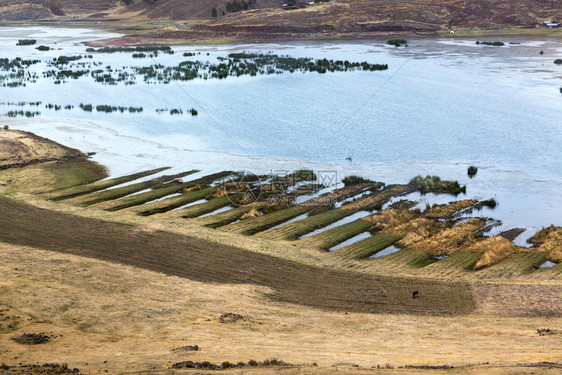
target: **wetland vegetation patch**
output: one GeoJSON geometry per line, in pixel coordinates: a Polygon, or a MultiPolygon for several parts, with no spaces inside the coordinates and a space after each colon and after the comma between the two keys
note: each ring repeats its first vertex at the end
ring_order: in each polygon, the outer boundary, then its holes
{"type": "MultiPolygon", "coordinates": [[[[28,70],[29,66],[41,63],[42,60],[0,59],[0,82],[5,87],[16,87],[23,86],[27,83],[35,83],[41,77],[53,80],[55,84],[62,84],[71,79],[77,79],[90,76],[95,82],[108,85],[116,85],[120,83],[130,86],[139,82],[168,84],[173,81],[188,81],[196,79],[223,79],[230,77],[268,75],[299,72],[303,73],[314,72],[321,74],[332,72],[365,71],[371,72],[389,69],[388,65],[365,62],[351,62],[347,60],[318,59],[286,56],[269,53],[240,52],[217,57],[215,61],[211,60],[201,61],[186,60],[175,65],[165,65],[156,62],[147,66],[115,67],[91,60],[93,55],[60,56],[44,62],[47,68],[40,72],[28,70]]],[[[119,47],[117,48],[87,49],[88,52],[108,53],[119,52],[134,52],[132,58],[156,57],[158,51],[173,53],[170,47],[119,47]],[[153,53],[147,56],[144,51],[153,53]]]]}

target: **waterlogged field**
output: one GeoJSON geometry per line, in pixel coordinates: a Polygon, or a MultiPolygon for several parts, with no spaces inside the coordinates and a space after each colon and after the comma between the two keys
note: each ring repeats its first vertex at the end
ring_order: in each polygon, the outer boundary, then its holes
{"type": "MultiPolygon", "coordinates": [[[[467,185],[466,198],[482,199],[495,198],[499,205],[493,210],[484,207],[481,215],[498,218],[505,224],[494,231],[522,227],[530,229],[515,242],[520,244],[542,226],[562,223],[560,187],[562,183],[562,131],[559,119],[562,108],[562,67],[552,62],[562,56],[562,44],[558,41],[505,40],[505,46],[477,45],[474,40],[410,40],[407,47],[392,47],[381,41],[349,43],[339,42],[174,47],[172,51],[134,51],[109,53],[89,50],[80,41],[109,36],[84,30],[13,28],[0,30],[1,58],[18,63],[17,58],[30,61],[22,77],[5,78],[4,82],[18,81],[22,83],[0,88],[2,122],[14,128],[30,131],[78,149],[98,152],[94,159],[109,167],[113,177],[165,166],[172,166],[171,174],[198,168],[206,173],[245,169],[261,173],[307,168],[317,171],[334,171],[340,178],[353,174],[390,183],[405,183],[417,174],[432,174],[467,185]],[[252,67],[242,54],[288,56],[304,64],[298,67],[283,65],[261,71],[252,67]],[[469,165],[479,166],[478,173],[472,180],[465,174],[469,165]],[[16,46],[19,39],[37,39],[36,45],[16,46]],[[388,64],[388,69],[370,69],[388,64]],[[315,63],[324,59],[335,63],[315,63]]],[[[406,198],[427,203],[444,203],[454,199],[450,196],[412,193],[406,198]]],[[[0,74],[6,77],[13,66],[6,66],[0,74]]]]}

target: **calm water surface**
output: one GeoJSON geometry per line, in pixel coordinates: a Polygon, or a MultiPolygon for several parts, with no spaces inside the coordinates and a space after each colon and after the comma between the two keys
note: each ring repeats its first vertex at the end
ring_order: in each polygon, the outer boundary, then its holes
{"type": "MultiPolygon", "coordinates": [[[[97,151],[96,159],[109,167],[114,176],[169,164],[176,170],[196,167],[208,171],[230,168],[265,172],[304,167],[337,172],[340,176],[358,174],[381,181],[404,183],[417,174],[435,174],[467,184],[467,197],[480,199],[495,197],[499,204],[495,210],[486,210],[480,213],[502,219],[505,227],[521,226],[536,229],[543,225],[562,224],[562,94],[562,66],[553,65],[554,58],[562,58],[562,42],[554,40],[522,40],[501,47],[477,46],[473,40],[411,40],[408,48],[389,47],[381,41],[341,42],[302,42],[275,44],[176,47],[174,55],[160,54],[154,61],[164,65],[175,65],[184,60],[208,59],[212,61],[233,51],[271,51],[296,57],[312,57],[389,64],[389,70],[380,72],[302,73],[156,84],[105,86],[84,78],[57,85],[46,79],[18,88],[0,88],[0,101],[40,101],[59,105],[102,104],[144,107],[143,114],[89,113],[77,109],[56,112],[40,106],[41,117],[32,119],[1,119],[12,127],[31,131],[85,151],[97,151]],[[156,114],[155,108],[193,108],[200,112],[197,117],[156,114]],[[471,180],[465,176],[468,165],[479,166],[478,176],[471,180]],[[182,57],[183,52],[202,52],[194,58],[182,57]]],[[[107,36],[90,30],[1,28],[0,33],[0,57],[36,58],[46,61],[60,55],[84,54],[86,47],[79,42],[107,36]],[[37,52],[34,46],[15,47],[18,38],[33,38],[57,50],[37,52]]],[[[116,67],[154,64],[152,59],[132,59],[131,54],[94,54],[94,60],[116,67]]],[[[430,202],[448,202],[453,197],[428,195],[419,199],[430,202]]],[[[33,108],[0,106],[0,115],[12,110],[33,108]]],[[[39,72],[46,68],[44,63],[31,68],[39,72]]]]}

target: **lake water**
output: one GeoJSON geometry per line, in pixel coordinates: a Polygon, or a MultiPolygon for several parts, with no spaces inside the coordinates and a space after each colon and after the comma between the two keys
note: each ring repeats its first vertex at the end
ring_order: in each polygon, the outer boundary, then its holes
{"type": "MultiPolygon", "coordinates": [[[[197,168],[210,172],[226,169],[247,169],[258,173],[307,167],[319,171],[335,171],[340,178],[354,173],[389,183],[404,183],[417,174],[433,174],[467,184],[467,197],[481,199],[495,198],[499,204],[495,210],[484,209],[480,214],[502,219],[503,229],[518,226],[530,228],[520,241],[542,226],[562,223],[562,93],[562,66],[553,65],[554,58],[562,58],[562,42],[557,40],[501,39],[507,44],[502,47],[476,45],[474,40],[411,40],[407,48],[389,47],[382,41],[338,42],[301,42],[274,44],[194,46],[175,47],[175,55],[160,54],[154,61],[164,65],[176,65],[183,60],[208,59],[212,61],[233,51],[271,51],[292,56],[364,61],[390,65],[388,70],[375,72],[303,73],[193,81],[166,84],[102,85],[88,77],[58,85],[45,78],[20,88],[0,88],[0,102],[42,101],[40,108],[0,106],[0,115],[12,110],[38,110],[42,115],[32,119],[1,119],[13,128],[31,131],[84,151],[98,152],[94,159],[109,167],[113,176],[166,165],[178,170],[197,168]],[[77,108],[80,103],[98,105],[143,106],[142,114],[85,112],[77,108]],[[154,112],[159,108],[196,108],[200,115],[171,116],[154,112]],[[46,103],[76,106],[73,110],[54,111],[43,108],[46,103]],[[469,180],[465,171],[470,164],[479,167],[477,177],[469,180]],[[194,58],[182,57],[183,52],[202,52],[194,58]]],[[[112,36],[89,30],[36,28],[0,28],[0,57],[49,60],[60,55],[84,54],[86,47],[80,41],[112,36]],[[14,46],[21,37],[38,39],[37,46],[14,46]],[[40,43],[57,49],[46,52],[34,50],[40,43]]],[[[152,59],[133,59],[130,53],[94,54],[93,60],[116,67],[154,64],[152,59]]],[[[428,202],[449,201],[454,197],[428,195],[420,198],[428,202]]],[[[46,64],[38,64],[30,69],[40,72],[46,64]]]]}

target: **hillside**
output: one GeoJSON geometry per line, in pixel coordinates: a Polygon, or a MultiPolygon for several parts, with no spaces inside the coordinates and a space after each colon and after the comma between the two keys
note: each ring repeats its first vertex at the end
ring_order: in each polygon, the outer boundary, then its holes
{"type": "MultiPolygon", "coordinates": [[[[27,20],[50,19],[60,17],[87,17],[100,18],[109,17],[113,18],[142,20],[147,19],[185,20],[198,19],[212,19],[212,8],[217,8],[217,17],[228,13],[227,5],[231,0],[216,0],[212,1],[202,0],[134,0],[127,6],[125,1],[117,0],[99,0],[94,2],[86,0],[36,0],[16,3],[10,0],[0,0],[0,20],[17,21],[27,20]]],[[[272,7],[280,7],[282,0],[253,0],[248,2],[247,7],[254,9],[262,9],[272,7]]],[[[236,9],[236,7],[228,7],[228,9],[236,9]]],[[[239,3],[243,6],[242,1],[239,3]]]]}
{"type": "Polygon", "coordinates": [[[14,21],[23,20],[86,18],[121,20],[170,20],[177,21],[200,20],[196,23],[209,23],[213,25],[303,27],[315,28],[329,27],[320,31],[422,31],[452,28],[475,28],[490,29],[513,28],[531,28],[544,20],[562,20],[562,2],[555,0],[479,0],[475,1],[455,0],[429,0],[421,2],[417,0],[340,0],[306,6],[298,9],[284,10],[280,5],[288,1],[278,0],[211,0],[134,0],[127,6],[123,0],[103,0],[94,2],[83,0],[36,0],[18,3],[8,0],[0,0],[0,20],[14,21]],[[218,11],[213,18],[213,7],[218,11]]]}

